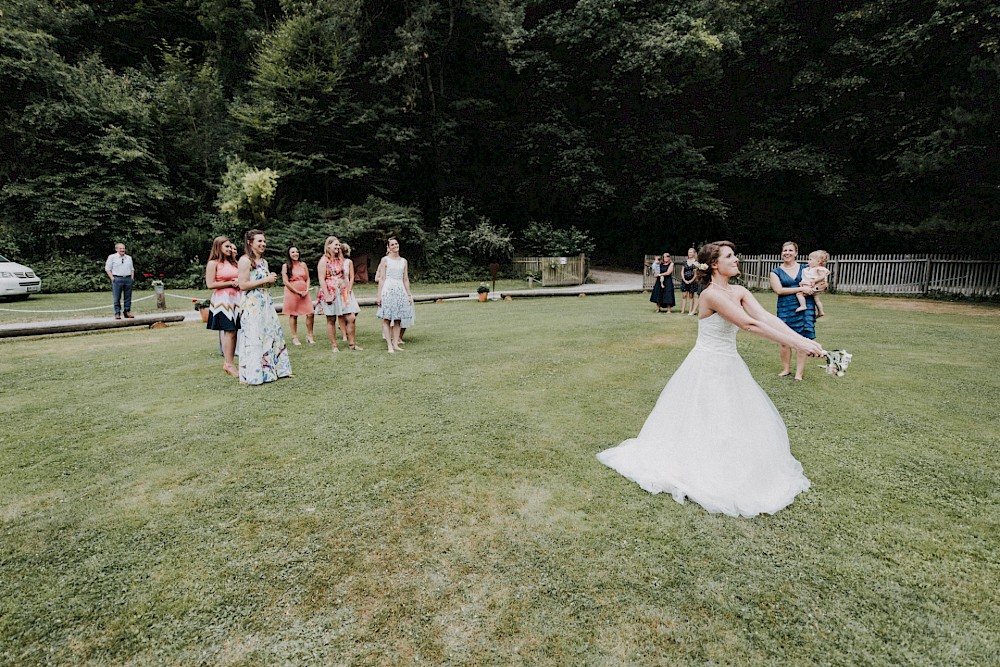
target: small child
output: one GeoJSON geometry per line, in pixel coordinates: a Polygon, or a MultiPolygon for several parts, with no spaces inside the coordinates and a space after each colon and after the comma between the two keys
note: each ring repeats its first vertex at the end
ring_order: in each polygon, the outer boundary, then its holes
{"type": "MultiPolygon", "coordinates": [[[[827,289],[828,285],[827,279],[830,273],[826,266],[830,254],[823,250],[817,250],[810,253],[807,268],[803,269],[800,287],[811,287],[816,290],[817,294],[813,295],[816,309],[816,317],[822,317],[825,313],[817,292],[827,289]]],[[[799,305],[795,312],[801,312],[806,310],[806,295],[800,292],[795,292],[799,305]]]]}

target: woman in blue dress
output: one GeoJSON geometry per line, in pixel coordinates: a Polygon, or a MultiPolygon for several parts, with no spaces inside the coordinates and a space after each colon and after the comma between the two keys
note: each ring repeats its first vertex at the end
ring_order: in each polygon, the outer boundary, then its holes
{"type": "MultiPolygon", "coordinates": [[[[771,289],[778,295],[777,306],[777,316],[791,329],[805,338],[815,339],[815,324],[816,314],[813,288],[800,286],[803,267],[796,260],[798,253],[798,245],[790,241],[783,244],[781,254],[783,263],[771,271],[769,279],[771,289]],[[799,305],[795,295],[800,292],[806,295],[806,311],[796,312],[799,305]]],[[[778,375],[784,377],[790,375],[791,347],[781,345],[780,352],[782,370],[778,375]]],[[[801,381],[807,357],[805,353],[798,351],[796,357],[796,368],[794,379],[801,381]]]]}

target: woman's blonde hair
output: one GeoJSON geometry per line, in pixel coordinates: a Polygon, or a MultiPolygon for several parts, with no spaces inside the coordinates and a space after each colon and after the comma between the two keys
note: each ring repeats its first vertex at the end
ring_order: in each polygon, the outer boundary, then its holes
{"type": "Polygon", "coordinates": [[[330,246],[335,242],[339,241],[338,237],[334,236],[328,236],[324,244],[324,255],[329,257],[331,253],[330,252],[330,246]]]}

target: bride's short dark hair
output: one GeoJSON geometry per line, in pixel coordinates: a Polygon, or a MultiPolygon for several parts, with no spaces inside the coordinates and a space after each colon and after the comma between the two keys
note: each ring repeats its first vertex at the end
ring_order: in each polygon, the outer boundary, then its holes
{"type": "Polygon", "coordinates": [[[709,243],[703,246],[698,251],[695,277],[699,284],[706,286],[710,283],[713,272],[712,264],[716,262],[723,247],[731,248],[735,253],[735,245],[731,242],[726,240],[709,243]]]}

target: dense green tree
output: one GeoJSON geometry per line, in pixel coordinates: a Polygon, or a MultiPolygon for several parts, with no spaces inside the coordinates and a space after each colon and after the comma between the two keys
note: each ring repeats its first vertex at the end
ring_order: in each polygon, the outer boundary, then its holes
{"type": "Polygon", "coordinates": [[[577,221],[592,232],[605,254],[619,258],[643,254],[645,248],[678,242],[721,221],[727,210],[717,193],[702,146],[712,141],[698,124],[697,95],[721,74],[723,65],[739,46],[739,12],[732,3],[595,1],[570,4],[540,1],[529,3],[527,30],[514,62],[527,77],[524,134],[518,146],[521,159],[532,169],[522,188],[530,216],[562,226],[577,221]]]}
{"type": "Polygon", "coordinates": [[[359,39],[360,2],[319,0],[314,3],[288,3],[289,12],[264,39],[254,63],[249,96],[233,110],[245,134],[246,151],[252,161],[270,165],[282,174],[286,196],[293,202],[319,198],[329,207],[338,200],[348,199],[353,187],[354,198],[363,197],[363,191],[353,186],[353,182],[369,174],[373,160],[371,148],[371,114],[355,98],[351,85],[356,86],[357,54],[359,39]]]}

